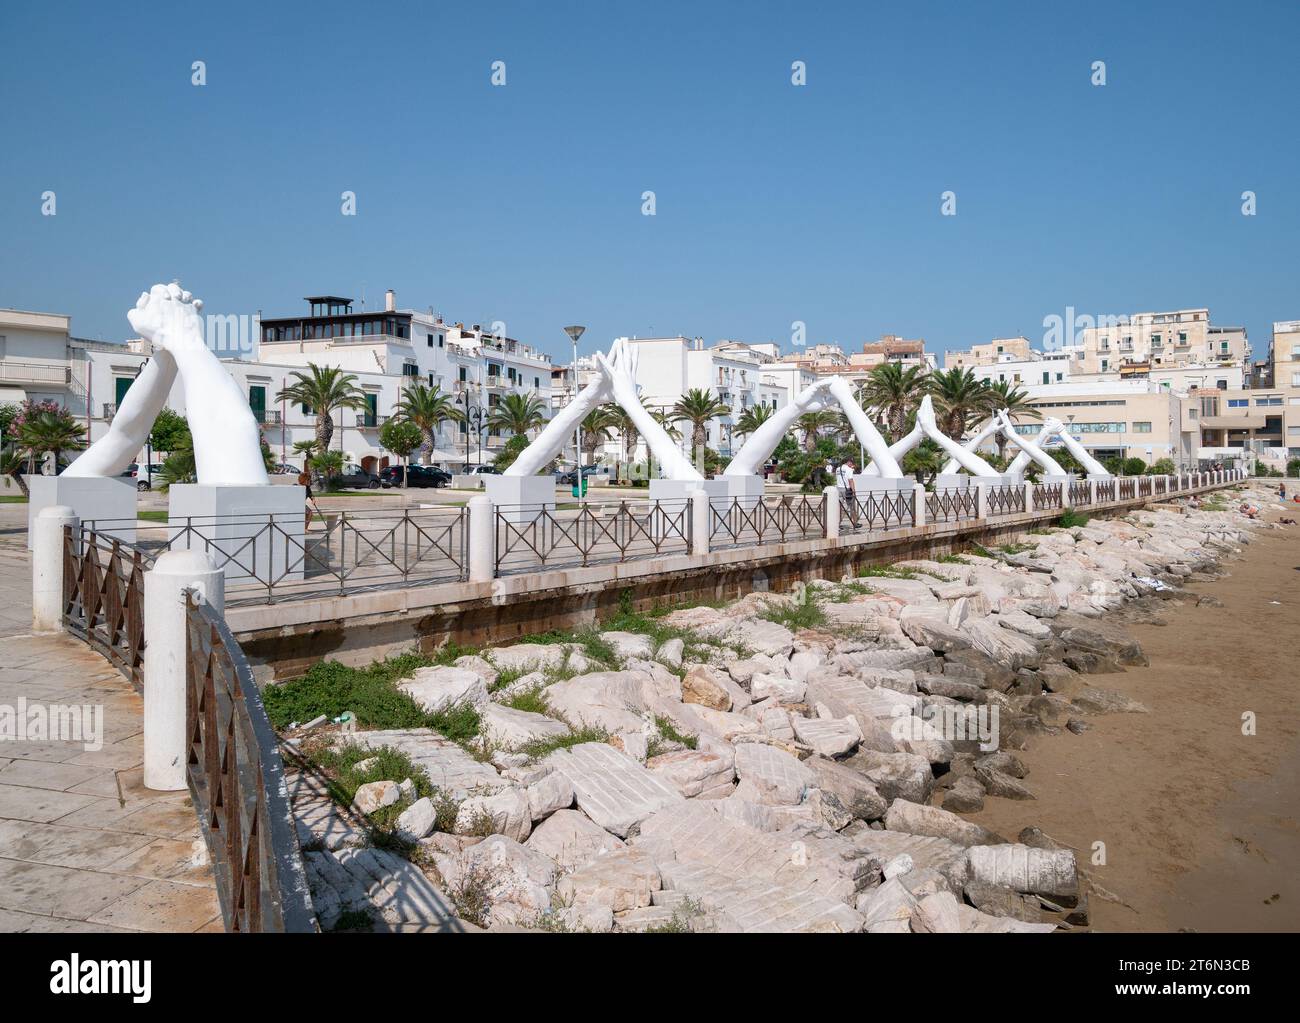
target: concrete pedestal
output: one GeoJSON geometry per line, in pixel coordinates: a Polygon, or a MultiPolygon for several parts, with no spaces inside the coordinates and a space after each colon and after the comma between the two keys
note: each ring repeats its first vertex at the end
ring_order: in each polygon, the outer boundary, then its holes
{"type": "Polygon", "coordinates": [[[301,580],[309,566],[304,563],[306,507],[304,486],[217,486],[202,484],[173,484],[169,489],[169,529],[172,550],[192,550],[210,555],[224,572],[226,585],[301,580]]]}
{"type": "MultiPolygon", "coordinates": [[[[1090,481],[1095,480],[1104,481],[1116,478],[1111,474],[1097,474],[1089,473],[1084,478],[1090,481]]],[[[1058,481],[1062,477],[1052,477],[1053,482],[1058,481]]],[[[1066,479],[1070,479],[1073,477],[1063,477],[1066,479]]]]}
{"type": "Polygon", "coordinates": [[[543,510],[554,513],[556,506],[556,482],[553,476],[520,476],[486,475],[479,477],[484,483],[486,495],[498,513],[507,521],[518,524],[531,521],[543,510]]]}
{"type": "Polygon", "coordinates": [[[965,474],[951,474],[941,473],[935,476],[934,485],[935,490],[950,489],[963,489],[970,486],[973,478],[965,474]]]}
{"type": "Polygon", "coordinates": [[[41,511],[48,507],[64,506],[72,509],[74,515],[84,523],[91,519],[103,523],[102,532],[118,538],[127,543],[134,543],[136,538],[137,493],[134,479],[32,475],[27,478],[30,494],[28,509],[28,548],[31,549],[34,524],[41,511]]]}
{"type": "MultiPolygon", "coordinates": [[[[1054,484],[1067,485],[1073,481],[1074,477],[1070,475],[1067,474],[1063,475],[1047,475],[1043,476],[1041,482],[1044,484],[1054,484]]],[[[1095,477],[1098,478],[1111,478],[1109,477],[1095,477]]]]}
{"type": "Polygon", "coordinates": [[[710,504],[721,512],[725,512],[731,501],[730,485],[726,477],[699,481],[654,479],[649,482],[649,500],[654,501],[672,502],[674,507],[670,510],[675,512],[677,502],[685,502],[690,492],[696,490],[702,490],[709,496],[710,504]]]}
{"type": "Polygon", "coordinates": [[[917,482],[914,477],[908,476],[900,479],[888,478],[862,473],[858,473],[853,476],[855,490],[857,494],[862,495],[871,492],[910,492],[917,482]]]}
{"type": "Polygon", "coordinates": [[[728,486],[729,499],[739,501],[742,507],[752,508],[763,498],[765,491],[765,482],[763,477],[758,475],[732,476],[723,476],[728,486]]]}

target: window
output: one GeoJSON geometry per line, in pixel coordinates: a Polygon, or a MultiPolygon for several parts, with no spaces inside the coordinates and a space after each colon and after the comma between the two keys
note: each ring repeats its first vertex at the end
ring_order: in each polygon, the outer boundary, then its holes
{"type": "Polygon", "coordinates": [[[1179,331],[1178,334],[1178,339],[1179,343],[1187,343],[1187,333],[1184,331],[1179,331]]]}
{"type": "Polygon", "coordinates": [[[1228,386],[1228,381],[1225,379],[1220,379],[1216,381],[1216,385],[1217,389],[1222,390],[1227,390],[1228,386]]]}
{"type": "Polygon", "coordinates": [[[128,377],[117,377],[115,380],[115,400],[116,404],[119,409],[127,392],[135,379],[128,377]]]}
{"type": "MultiPolygon", "coordinates": [[[[1045,370],[1042,374],[1042,383],[1047,385],[1050,381],[1050,372],[1045,370]]],[[[1059,373],[1058,376],[1059,379],[1059,373]]]]}
{"type": "Polygon", "coordinates": [[[1100,366],[1102,372],[1107,372],[1109,368],[1109,360],[1102,358],[1100,366]]]}
{"type": "Polygon", "coordinates": [[[1135,421],[1132,425],[1134,433],[1152,433],[1152,423],[1148,421],[1147,422],[1135,421]]]}
{"type": "Polygon", "coordinates": [[[540,378],[535,376],[534,381],[534,389],[540,389],[540,378]]]}
{"type": "Polygon", "coordinates": [[[459,368],[459,373],[458,377],[459,381],[463,382],[467,382],[467,368],[463,366],[459,368]]]}
{"type": "Polygon", "coordinates": [[[1227,406],[1230,408],[1239,408],[1248,407],[1249,403],[1248,399],[1227,399],[1227,406]]]}
{"type": "Polygon", "coordinates": [[[1162,335],[1158,334],[1152,334],[1152,345],[1158,347],[1162,345],[1162,335]]]}
{"type": "Polygon", "coordinates": [[[266,387],[259,385],[249,385],[249,405],[257,422],[262,423],[266,421],[266,387]]]}
{"type": "Polygon", "coordinates": [[[1056,382],[1063,382],[1063,373],[1059,372],[1055,376],[1056,382]]]}
{"type": "Polygon", "coordinates": [[[1270,396],[1272,397],[1257,398],[1255,401],[1256,406],[1279,406],[1283,404],[1283,399],[1279,396],[1270,396]]]}
{"type": "Polygon", "coordinates": [[[1300,373],[1292,373],[1292,387],[1300,387],[1300,373]]]}

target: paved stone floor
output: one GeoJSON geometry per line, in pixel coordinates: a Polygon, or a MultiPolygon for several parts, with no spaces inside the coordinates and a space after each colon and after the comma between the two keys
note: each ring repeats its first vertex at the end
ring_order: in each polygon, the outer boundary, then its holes
{"type": "Polygon", "coordinates": [[[24,699],[27,705],[90,705],[102,707],[102,748],[90,751],[83,742],[7,739],[0,732],[0,931],[180,931],[223,930],[206,848],[187,792],[165,793],[145,789],[142,780],[142,701],[127,681],[99,655],[67,636],[30,636],[30,568],[24,545],[5,534],[0,541],[0,716],[24,699]]]}

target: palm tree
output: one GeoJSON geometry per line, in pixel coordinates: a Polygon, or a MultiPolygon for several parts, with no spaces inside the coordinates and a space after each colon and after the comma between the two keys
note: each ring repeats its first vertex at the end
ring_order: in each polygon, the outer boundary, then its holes
{"type": "Polygon", "coordinates": [[[546,421],[545,411],[547,407],[537,396],[530,394],[513,393],[505,395],[492,409],[487,422],[489,429],[505,430],[516,436],[526,436],[529,432],[542,426],[546,421]]]}
{"type": "Polygon", "coordinates": [[[876,410],[884,419],[891,442],[901,439],[906,431],[907,417],[917,406],[925,393],[927,370],[922,366],[904,367],[901,363],[887,362],[874,368],[858,392],[858,399],[864,410],[876,410]]]}
{"type": "Polygon", "coordinates": [[[681,432],[675,425],[677,421],[674,417],[674,413],[669,408],[657,408],[649,411],[652,417],[664,430],[667,435],[674,441],[681,441],[681,432]]]}
{"type": "Polygon", "coordinates": [[[290,374],[294,382],[283,387],[278,393],[275,400],[301,403],[307,412],[315,415],[315,438],[321,452],[327,451],[334,431],[333,412],[337,409],[361,409],[365,407],[365,395],[356,383],[356,376],[331,366],[319,366],[308,362],[307,372],[297,371],[290,374]]]}
{"type": "MultiPolygon", "coordinates": [[[[1023,419],[1042,420],[1042,411],[1030,403],[1028,394],[1013,382],[999,380],[988,384],[987,390],[988,407],[985,413],[992,415],[1003,409],[1007,410],[1012,421],[1023,419]]],[[[1006,439],[1000,431],[996,436],[996,440],[999,458],[1005,459],[1006,439]]]]}
{"type": "Polygon", "coordinates": [[[301,457],[305,462],[308,461],[320,452],[320,444],[314,439],[295,442],[292,447],[292,451],[301,457]]]}
{"type": "Polygon", "coordinates": [[[978,378],[970,368],[955,367],[950,370],[935,372],[928,379],[928,389],[934,401],[937,421],[943,433],[959,443],[970,421],[983,417],[989,407],[989,390],[987,382],[978,378]]]}
{"type": "Polygon", "coordinates": [[[85,428],[63,412],[42,411],[25,419],[17,431],[16,438],[19,446],[26,451],[29,466],[34,473],[35,458],[45,452],[53,452],[56,467],[63,452],[80,450],[85,447],[85,428]]]}
{"type": "Polygon", "coordinates": [[[584,465],[594,464],[596,451],[610,438],[618,424],[618,417],[613,406],[605,404],[592,409],[581,422],[581,438],[584,457],[584,465]]]}
{"type": "Polygon", "coordinates": [[[421,447],[423,465],[428,463],[429,455],[436,446],[435,437],[443,421],[460,421],[464,414],[456,408],[454,398],[448,394],[443,394],[437,385],[429,386],[415,379],[406,385],[395,407],[395,416],[416,426],[421,432],[423,439],[421,447]]]}
{"type": "Polygon", "coordinates": [[[838,427],[841,421],[839,414],[832,410],[827,409],[818,411],[808,412],[799,417],[795,426],[802,435],[804,448],[809,452],[813,451],[821,434],[825,431],[838,427]]]}
{"type": "Polygon", "coordinates": [[[708,391],[703,389],[696,388],[690,390],[678,399],[671,411],[677,420],[692,423],[692,448],[699,451],[705,446],[707,439],[707,426],[710,421],[730,412],[730,406],[708,391]]]}
{"type": "Polygon", "coordinates": [[[738,435],[747,436],[754,432],[776,412],[773,407],[765,405],[758,405],[746,408],[736,424],[735,431],[738,435]]]}

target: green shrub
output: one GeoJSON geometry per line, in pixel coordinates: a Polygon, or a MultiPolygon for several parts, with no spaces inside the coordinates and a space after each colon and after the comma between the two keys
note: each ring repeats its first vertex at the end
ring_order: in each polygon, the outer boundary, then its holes
{"type": "Polygon", "coordinates": [[[1072,507],[1066,507],[1056,522],[1056,525],[1062,528],[1074,528],[1086,526],[1090,519],[1089,515],[1079,511],[1072,507]]]}

